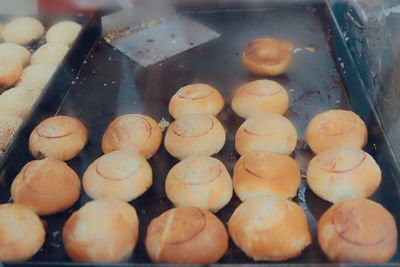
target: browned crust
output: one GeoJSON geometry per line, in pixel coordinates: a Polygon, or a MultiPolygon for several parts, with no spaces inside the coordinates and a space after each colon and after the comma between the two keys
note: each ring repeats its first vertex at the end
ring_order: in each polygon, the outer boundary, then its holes
{"type": "Polygon", "coordinates": [[[129,136],[129,134],[128,130],[120,125],[118,125],[119,121],[126,119],[124,118],[132,117],[140,119],[144,122],[145,128],[147,135],[147,139],[151,138],[152,133],[152,129],[151,125],[147,119],[143,116],[139,115],[129,114],[130,115],[125,115],[118,118],[114,120],[110,126],[109,125],[108,131],[110,131],[115,134],[115,136],[117,140],[121,140],[123,135],[125,135],[129,136]]]}
{"type": "Polygon", "coordinates": [[[344,131],[343,131],[339,133],[334,134],[330,134],[326,132],[326,127],[327,127],[329,123],[325,123],[324,125],[321,125],[321,122],[319,123],[317,127],[318,133],[322,134],[320,135],[331,136],[337,136],[344,135],[351,132],[355,127],[356,123],[356,118],[355,116],[351,116],[351,126],[344,131]]]}
{"type": "Polygon", "coordinates": [[[204,185],[212,183],[215,180],[221,175],[222,171],[222,169],[220,165],[218,163],[218,170],[217,174],[206,181],[204,182],[188,182],[184,180],[180,179],[176,179],[180,182],[187,185],[204,185]]]}
{"type": "Polygon", "coordinates": [[[192,135],[187,135],[185,134],[187,130],[186,128],[185,131],[181,132],[178,132],[176,128],[176,125],[173,125],[172,129],[175,135],[182,137],[199,137],[205,135],[211,131],[214,127],[214,122],[212,118],[209,118],[210,122],[211,122],[209,128],[201,133],[200,134],[192,135]]]}
{"type": "Polygon", "coordinates": [[[355,224],[355,222],[351,220],[352,216],[353,215],[348,216],[350,217],[346,222],[347,223],[346,228],[342,229],[342,230],[338,228],[339,222],[337,222],[337,218],[340,217],[337,213],[340,212],[339,210],[343,204],[344,203],[341,203],[337,205],[337,206],[333,211],[331,218],[331,223],[334,227],[335,231],[341,239],[345,241],[354,245],[361,246],[375,246],[380,244],[384,242],[385,241],[388,234],[387,229],[382,229],[385,233],[378,241],[369,243],[363,243],[352,240],[346,236],[346,232],[355,224]]]}
{"type": "Polygon", "coordinates": [[[317,161],[319,167],[324,170],[331,173],[345,173],[353,170],[360,166],[366,159],[366,153],[363,153],[362,159],[360,159],[358,163],[351,167],[343,170],[336,170],[336,163],[330,168],[326,168],[320,164],[319,165],[319,161],[317,161]]]}
{"type": "Polygon", "coordinates": [[[167,241],[166,243],[170,244],[171,245],[179,245],[183,243],[187,242],[193,239],[197,236],[205,229],[206,225],[206,221],[205,214],[199,209],[195,209],[197,214],[199,214],[199,218],[201,218],[201,224],[189,237],[176,241],[167,241]]]}
{"type": "Polygon", "coordinates": [[[120,178],[110,177],[106,175],[105,175],[99,170],[98,161],[95,166],[95,170],[98,175],[103,178],[108,180],[115,181],[120,181],[125,180],[131,177],[137,173],[138,171],[139,170],[135,170],[130,173],[124,177],[120,178]]]}

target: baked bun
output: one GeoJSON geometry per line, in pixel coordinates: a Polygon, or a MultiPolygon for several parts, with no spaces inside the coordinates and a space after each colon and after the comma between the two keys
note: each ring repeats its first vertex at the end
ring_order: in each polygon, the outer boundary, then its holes
{"type": "Polygon", "coordinates": [[[381,170],[373,158],[369,154],[358,148],[344,147],[327,150],[322,152],[312,159],[308,166],[307,175],[307,180],[308,184],[314,193],[323,199],[334,203],[348,199],[361,198],[366,198],[373,194],[378,187],[381,181],[381,170]]]}
{"type": "Polygon", "coordinates": [[[28,65],[31,55],[30,51],[26,48],[23,46],[13,43],[3,43],[1,44],[0,45],[0,55],[8,55],[15,59],[19,59],[21,61],[22,67],[24,67],[28,65]]]}
{"type": "Polygon", "coordinates": [[[2,90],[11,86],[17,81],[20,76],[22,72],[22,65],[19,59],[14,58],[10,55],[0,54],[0,92],[4,91],[2,90]]]}
{"type": "Polygon", "coordinates": [[[64,226],[62,234],[65,249],[68,255],[73,261],[80,262],[113,263],[126,261],[130,258],[137,243],[139,233],[138,232],[139,223],[136,211],[133,207],[125,202],[116,200],[96,200],[87,203],[77,211],[73,213],[64,226]]]}
{"type": "Polygon", "coordinates": [[[38,252],[44,243],[45,239],[45,229],[39,217],[35,213],[25,206],[18,204],[2,204],[0,207],[0,233],[1,231],[0,240],[0,261],[25,261],[30,259],[38,252]]]}
{"type": "Polygon", "coordinates": [[[336,262],[373,263],[384,263],[390,260],[396,252],[397,248],[397,232],[396,223],[392,215],[379,204],[367,199],[356,199],[341,202],[333,205],[323,214],[319,221],[317,229],[319,243],[321,248],[330,260],[336,262]]]}
{"type": "Polygon", "coordinates": [[[48,63],[52,64],[57,65],[61,62],[67,53],[69,49],[69,48],[66,44],[60,43],[47,43],[38,48],[32,55],[30,62],[31,64],[48,63]]]}
{"type": "Polygon", "coordinates": [[[45,29],[42,23],[38,20],[34,18],[28,17],[23,17],[12,20],[4,26],[3,33],[3,38],[5,42],[9,42],[18,44],[23,45],[28,45],[34,41],[40,38],[44,33],[45,29]]]}
{"type": "Polygon", "coordinates": [[[187,115],[179,118],[169,126],[165,137],[164,144],[167,151],[176,158],[183,159],[193,156],[210,156],[219,152],[223,147],[225,143],[226,137],[225,131],[221,123],[213,116],[206,114],[193,114],[191,115],[187,115]]]}
{"type": "Polygon", "coordinates": [[[47,30],[46,39],[47,43],[62,43],[71,46],[74,42],[79,34],[82,28],[83,27],[79,24],[75,22],[71,21],[63,21],[57,23],[50,27],[48,31],[47,30]]]}
{"type": "Polygon", "coordinates": [[[228,172],[222,162],[214,158],[206,156],[194,156],[183,160],[175,165],[168,173],[165,183],[165,188],[167,196],[174,205],[178,207],[192,206],[216,212],[226,205],[230,200],[233,194],[232,181],[228,172]]]}
{"type": "Polygon", "coordinates": [[[117,150],[128,150],[141,153],[144,157],[149,158],[155,154],[159,148],[162,140],[162,133],[160,127],[154,119],[148,116],[140,114],[128,114],[119,117],[112,121],[104,133],[102,140],[102,149],[105,154],[117,150]]]}
{"type": "Polygon", "coordinates": [[[22,123],[22,119],[19,117],[14,115],[4,114],[0,113],[0,155],[4,153],[9,143],[13,138],[18,129],[22,123]]]}
{"type": "Polygon", "coordinates": [[[30,112],[32,107],[36,102],[41,93],[41,91],[35,88],[30,88],[22,86],[20,87],[15,87],[8,90],[4,92],[0,95],[0,114],[9,114],[18,116],[24,119],[30,112]]]}
{"type": "Polygon", "coordinates": [[[29,148],[32,154],[37,160],[46,157],[51,157],[66,161],[71,159],[78,155],[84,148],[88,140],[88,131],[84,124],[77,119],[67,116],[54,116],[42,121],[32,132],[29,139],[29,148]]]}
{"type": "Polygon", "coordinates": [[[190,84],[179,89],[173,96],[169,104],[169,112],[174,119],[187,115],[203,113],[215,116],[223,109],[224,105],[224,100],[220,93],[214,88],[206,84],[190,84]]]}
{"type": "Polygon", "coordinates": [[[34,87],[40,90],[44,89],[55,72],[57,68],[57,66],[53,64],[47,63],[39,63],[41,64],[37,64],[31,65],[29,66],[24,69],[20,78],[17,83],[18,86],[21,86],[34,87]]]}
{"type": "Polygon", "coordinates": [[[266,152],[252,152],[246,154],[239,159],[235,165],[234,169],[233,182],[235,192],[239,198],[243,201],[253,198],[264,196],[269,196],[282,197],[288,199],[295,197],[301,181],[301,176],[299,168],[295,160],[285,154],[266,152]]]}
{"type": "Polygon", "coordinates": [[[257,39],[250,42],[247,46],[243,52],[242,56],[242,60],[244,65],[248,70],[257,75],[261,75],[276,76],[282,74],[288,70],[292,62],[292,52],[293,46],[291,42],[286,40],[273,39],[267,38],[262,39],[257,39]]]}
{"type": "Polygon", "coordinates": [[[88,168],[84,174],[82,183],[85,191],[92,199],[115,199],[125,201],[130,201],[140,196],[152,186],[152,170],[150,165],[142,155],[136,152],[126,151],[114,151],[102,156],[93,162],[88,168]]]}
{"type": "Polygon", "coordinates": [[[303,250],[311,243],[311,237],[308,226],[306,216],[302,208],[293,202],[285,199],[272,197],[261,197],[245,201],[238,206],[232,215],[228,223],[228,228],[230,235],[237,246],[246,253],[246,255],[257,261],[263,260],[268,261],[280,261],[290,259],[300,255],[303,250]]]}
{"type": "Polygon", "coordinates": [[[80,195],[80,187],[81,183],[77,174],[64,162],[56,159],[48,158],[41,160],[35,160],[27,163],[13,181],[11,188],[11,194],[14,202],[22,204],[30,208],[39,215],[49,215],[64,211],[73,205],[78,199],[80,195]]]}
{"type": "Polygon", "coordinates": [[[211,264],[216,262],[226,253],[228,246],[228,237],[227,232],[223,224],[215,215],[208,211],[193,207],[181,207],[168,210],[156,218],[152,220],[147,229],[147,233],[145,243],[148,255],[152,261],[157,263],[180,264],[211,264]]]}
{"type": "Polygon", "coordinates": [[[262,113],[249,118],[240,126],[235,136],[235,146],[237,151],[240,155],[244,155],[246,153],[258,151],[263,151],[281,153],[290,154],[295,149],[297,142],[297,133],[296,129],[288,119],[280,115],[272,113],[262,113]]]}
{"type": "Polygon", "coordinates": [[[330,110],[325,112],[320,113],[313,117],[306,129],[306,140],[311,149],[317,154],[328,149],[340,147],[350,147],[363,148],[367,143],[367,129],[365,124],[358,115],[351,111],[343,110],[330,110]]]}
{"type": "Polygon", "coordinates": [[[285,113],[289,104],[288,92],[277,82],[265,79],[263,80],[258,80],[247,83],[239,87],[236,91],[232,100],[232,109],[237,115],[246,119],[259,113],[266,112],[276,113],[281,115],[285,113]]]}

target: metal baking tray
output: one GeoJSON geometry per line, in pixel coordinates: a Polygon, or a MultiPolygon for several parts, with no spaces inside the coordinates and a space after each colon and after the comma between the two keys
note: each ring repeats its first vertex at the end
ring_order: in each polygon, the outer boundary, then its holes
{"type": "MultiPolygon", "coordinates": [[[[289,90],[290,107],[285,115],[295,124],[299,134],[299,141],[293,156],[299,164],[304,179],[307,163],[313,155],[304,141],[305,127],[313,115],[328,109],[340,108],[353,110],[363,118],[369,128],[369,141],[365,150],[375,158],[382,170],[383,179],[380,187],[371,198],[386,207],[400,223],[400,205],[399,168],[393,157],[392,151],[380,125],[376,112],[367,95],[364,86],[329,5],[322,2],[302,4],[272,3],[266,1],[259,5],[249,6],[243,5],[182,7],[180,12],[219,32],[222,37],[146,68],[141,67],[100,39],[95,43],[82,68],[69,88],[69,92],[61,105],[48,101],[43,101],[38,108],[41,112],[35,112],[20,135],[1,172],[2,179],[0,195],[2,203],[10,200],[10,183],[23,165],[33,159],[28,150],[28,137],[34,126],[44,118],[57,114],[64,114],[76,117],[85,123],[89,130],[89,143],[82,153],[68,163],[81,177],[88,166],[101,155],[101,137],[109,123],[118,116],[128,113],[143,113],[159,120],[163,118],[171,122],[172,118],[168,113],[168,103],[172,95],[183,85],[197,82],[208,83],[219,89],[226,101],[226,105],[218,117],[227,131],[227,140],[223,150],[215,156],[224,163],[231,174],[235,163],[239,157],[234,148],[234,135],[243,120],[234,114],[230,107],[230,101],[236,88],[241,84],[259,78],[246,71],[241,62],[240,52],[250,40],[266,36],[289,39],[296,46],[293,64],[287,74],[273,79],[289,90]]],[[[146,228],[151,220],[173,206],[165,195],[164,184],[167,173],[177,160],[168,154],[163,145],[150,161],[154,177],[153,186],[142,196],[131,202],[138,212],[140,223],[140,238],[133,255],[127,263],[115,264],[115,266],[124,266],[134,263],[141,265],[151,264],[144,246],[146,228]]],[[[319,217],[330,205],[312,193],[303,178],[297,197],[293,199],[305,209],[314,242],[298,257],[280,264],[311,266],[329,262],[318,246],[315,229],[319,217]]],[[[42,249],[27,265],[80,265],[70,262],[63,248],[61,234],[62,226],[71,213],[90,200],[83,191],[80,200],[66,212],[42,218],[48,223],[46,242],[42,249]]],[[[230,241],[229,250],[218,264],[225,265],[235,264],[244,265],[255,263],[230,241]]],[[[228,205],[216,214],[225,224],[233,211],[241,202],[235,195],[228,205]]],[[[388,265],[400,262],[399,251],[388,265]]],[[[263,265],[271,262],[257,262],[263,265]]]]}
{"type": "MultiPolygon", "coordinates": [[[[77,38],[62,61],[58,66],[57,70],[49,81],[47,85],[42,91],[41,95],[33,106],[30,113],[24,120],[14,137],[8,145],[4,154],[0,158],[0,169],[3,169],[2,165],[7,165],[8,154],[12,151],[17,144],[16,143],[27,124],[29,124],[31,120],[36,118],[41,114],[45,115],[56,112],[63,99],[69,90],[71,81],[74,80],[90,49],[100,33],[100,28],[98,18],[95,14],[87,15],[52,15],[41,14],[37,15],[28,15],[34,17],[41,21],[47,31],[51,26],[60,21],[67,20],[75,21],[81,25],[82,29],[77,38]]],[[[45,36],[35,41],[26,48],[33,53],[42,45],[46,43],[45,36]]],[[[0,15],[0,23],[6,23],[13,19],[22,16],[16,16],[0,15]]]]}

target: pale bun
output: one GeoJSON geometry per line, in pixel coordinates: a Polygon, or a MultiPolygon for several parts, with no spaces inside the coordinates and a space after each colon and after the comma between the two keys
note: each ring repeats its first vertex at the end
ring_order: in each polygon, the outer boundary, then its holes
{"type": "Polygon", "coordinates": [[[93,199],[114,199],[126,201],[130,201],[138,197],[148,190],[152,184],[152,171],[151,167],[144,157],[137,152],[125,151],[114,151],[100,157],[93,162],[85,172],[82,181],[85,192],[93,199]]]}
{"type": "Polygon", "coordinates": [[[36,102],[40,95],[41,91],[35,88],[31,88],[23,86],[19,86],[17,87],[11,88],[0,95],[0,114],[9,114],[18,116],[23,119],[30,113],[31,109],[36,102]]]}
{"type": "Polygon", "coordinates": [[[323,214],[318,223],[317,231],[319,244],[322,250],[331,261],[340,262],[371,264],[375,264],[388,262],[394,255],[397,249],[397,232],[396,223],[392,215],[379,204],[367,199],[356,199],[337,203],[332,206],[323,214]]]}
{"type": "Polygon", "coordinates": [[[309,164],[307,172],[307,182],[313,192],[323,199],[335,203],[344,200],[358,198],[366,198],[373,194],[379,186],[381,181],[381,170],[373,158],[369,154],[358,148],[346,147],[341,147],[323,151],[313,158],[309,164]]]}
{"type": "Polygon", "coordinates": [[[136,211],[133,207],[125,202],[116,200],[96,200],[87,203],[81,208],[70,216],[63,228],[62,235],[65,249],[71,260],[76,262],[99,263],[113,263],[127,261],[131,256],[137,243],[139,233],[138,232],[139,223],[136,211]]]}
{"type": "Polygon", "coordinates": [[[352,147],[363,148],[367,143],[368,132],[365,124],[358,115],[351,111],[343,110],[337,109],[339,110],[331,110],[317,114],[310,122],[306,130],[306,140],[311,149],[317,154],[327,149],[347,146],[348,147],[352,147]]]}
{"type": "Polygon", "coordinates": [[[38,216],[28,208],[19,204],[2,204],[0,207],[0,233],[1,231],[0,240],[0,261],[25,261],[30,259],[38,252],[45,242],[45,230],[42,222],[38,216]]]}
{"type": "Polygon", "coordinates": [[[44,33],[45,29],[42,23],[38,20],[34,18],[28,17],[22,17],[13,20],[9,22],[4,26],[3,31],[3,38],[5,42],[9,42],[18,44],[23,45],[27,45],[40,38],[44,33]]]}
{"type": "Polygon", "coordinates": [[[311,237],[308,226],[306,216],[302,208],[293,202],[285,199],[272,197],[261,197],[245,201],[238,206],[232,215],[228,223],[228,229],[231,237],[236,245],[245,252],[247,256],[257,261],[281,261],[290,259],[300,255],[303,250],[311,243],[311,237]]]}
{"type": "Polygon", "coordinates": [[[19,117],[14,115],[4,114],[0,114],[0,155],[4,153],[9,143],[13,138],[18,129],[22,123],[22,119],[19,117]]]}
{"type": "Polygon", "coordinates": [[[228,172],[222,162],[214,158],[206,156],[193,156],[185,159],[177,163],[168,173],[165,183],[165,188],[167,196],[174,205],[178,207],[192,206],[216,212],[225,206],[230,200],[233,194],[232,181],[228,172]]]}
{"type": "Polygon", "coordinates": [[[140,114],[128,114],[121,116],[112,121],[106,130],[102,138],[102,149],[105,154],[117,150],[127,150],[141,153],[146,158],[150,158],[156,153],[160,146],[162,139],[162,133],[160,127],[154,119],[148,116],[140,114]]]}
{"type": "Polygon", "coordinates": [[[29,50],[23,46],[13,43],[3,43],[1,44],[0,45],[0,55],[8,55],[15,59],[19,59],[21,61],[22,67],[28,66],[31,55],[31,54],[29,50]]]}
{"type": "Polygon", "coordinates": [[[164,144],[167,151],[176,158],[183,159],[193,156],[210,156],[219,152],[224,146],[226,139],[225,131],[221,123],[213,116],[206,114],[194,114],[188,115],[179,118],[169,126],[165,137],[164,144]]]}
{"type": "Polygon", "coordinates": [[[244,84],[237,89],[232,100],[232,109],[237,115],[246,119],[259,113],[266,112],[276,113],[281,115],[285,113],[289,105],[289,100],[287,91],[277,82],[265,79],[263,80],[257,80],[244,84]]]}
{"type": "Polygon", "coordinates": [[[211,264],[216,262],[226,253],[228,246],[228,234],[223,224],[215,215],[208,211],[192,207],[182,207],[168,210],[156,218],[152,220],[147,229],[145,244],[149,256],[152,261],[157,263],[180,264],[211,264]]]}
{"type": "Polygon", "coordinates": [[[77,174],[64,162],[56,159],[48,158],[41,160],[35,160],[27,163],[13,181],[11,188],[11,194],[14,202],[22,204],[30,208],[39,215],[49,215],[64,211],[73,205],[78,199],[80,195],[80,187],[81,183],[77,174]]]}
{"type": "Polygon", "coordinates": [[[169,112],[174,119],[187,115],[203,113],[215,116],[223,109],[224,105],[224,100],[220,93],[214,88],[206,84],[190,84],[181,88],[174,94],[169,103],[169,112]]]}
{"type": "Polygon", "coordinates": [[[19,58],[14,58],[10,55],[6,54],[0,54],[0,93],[6,88],[10,87],[20,78],[22,71],[22,64],[19,58]]]}
{"type": "Polygon", "coordinates": [[[66,44],[60,43],[47,43],[38,48],[32,55],[30,62],[31,64],[48,63],[56,65],[60,64],[62,60],[63,60],[69,49],[69,48],[66,44]]]}
{"type": "Polygon", "coordinates": [[[241,155],[251,152],[262,151],[281,153],[290,154],[295,149],[297,142],[297,133],[296,129],[288,119],[280,115],[272,113],[262,113],[249,118],[240,126],[235,135],[235,143],[236,151],[241,155]]]}
{"type": "Polygon", "coordinates": [[[233,179],[233,184],[236,195],[243,201],[254,198],[264,196],[271,196],[282,197],[288,199],[295,197],[301,181],[300,171],[296,161],[289,156],[285,154],[266,152],[252,152],[246,154],[239,159],[235,165],[233,179]]]}
{"type": "Polygon", "coordinates": [[[43,121],[38,125],[35,128],[32,132],[29,139],[29,148],[32,154],[37,160],[45,157],[51,157],[66,161],[71,159],[78,155],[84,148],[88,140],[88,131],[84,124],[75,118],[67,116],[54,116],[43,121]]]}
{"type": "Polygon", "coordinates": [[[50,27],[46,34],[46,39],[47,43],[62,43],[71,46],[74,42],[79,34],[82,28],[83,27],[79,24],[75,22],[71,21],[63,21],[57,23],[50,27]]]}
{"type": "Polygon", "coordinates": [[[57,66],[53,64],[47,63],[42,63],[38,64],[30,65],[24,69],[20,78],[18,79],[17,86],[21,86],[34,87],[40,90],[43,90],[51,79],[57,68],[57,66]]]}
{"type": "Polygon", "coordinates": [[[242,56],[242,60],[245,67],[250,71],[255,74],[259,75],[276,76],[282,74],[288,70],[291,65],[292,61],[292,54],[293,44],[289,41],[285,40],[266,38],[261,39],[257,39],[250,42],[244,50],[242,56]]]}

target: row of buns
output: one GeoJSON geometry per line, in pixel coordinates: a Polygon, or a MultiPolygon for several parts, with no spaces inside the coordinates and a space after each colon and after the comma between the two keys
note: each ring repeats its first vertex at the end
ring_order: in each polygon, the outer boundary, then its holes
{"type": "Polygon", "coordinates": [[[12,20],[0,27],[0,93],[0,111],[1,115],[0,120],[0,155],[3,154],[8,144],[12,139],[17,130],[32,108],[56,70],[58,64],[60,64],[72,44],[77,37],[81,29],[81,25],[72,21],[63,21],[56,23],[49,28],[45,35],[46,42],[32,53],[31,44],[41,38],[45,33],[45,27],[38,19],[29,17],[21,17],[12,20]]]}
{"type": "MultiPolygon", "coordinates": [[[[212,264],[222,258],[228,249],[228,233],[236,245],[249,257],[257,261],[281,261],[296,257],[311,244],[312,240],[306,216],[302,208],[293,202],[282,198],[268,197],[259,197],[242,202],[234,211],[228,222],[228,231],[220,220],[209,211],[193,207],[179,207],[168,210],[152,220],[147,227],[145,245],[149,258],[155,263],[196,264],[212,264]]],[[[320,218],[317,228],[318,243],[323,251],[330,260],[337,262],[380,263],[387,262],[395,254],[397,247],[397,230],[395,221],[392,215],[378,203],[365,199],[353,199],[333,204],[320,218]]],[[[139,239],[139,219],[134,207],[125,202],[117,200],[95,200],[87,203],[70,216],[64,225],[62,232],[64,247],[68,255],[73,261],[84,262],[114,263],[127,261],[132,255],[139,239]]],[[[44,225],[36,213],[22,204],[2,204],[0,208],[0,230],[5,234],[1,236],[0,257],[1,261],[21,261],[30,259],[44,244],[46,232],[44,225]]]]}

